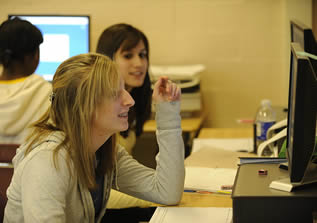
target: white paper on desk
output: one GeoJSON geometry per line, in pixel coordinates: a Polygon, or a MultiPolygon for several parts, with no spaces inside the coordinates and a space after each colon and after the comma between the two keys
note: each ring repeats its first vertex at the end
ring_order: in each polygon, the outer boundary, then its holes
{"type": "Polygon", "coordinates": [[[187,190],[196,190],[205,191],[216,192],[220,190],[222,185],[233,185],[235,177],[237,171],[236,169],[222,168],[215,168],[193,167],[186,167],[186,171],[184,189],[187,190]]]}
{"type": "Polygon", "coordinates": [[[212,149],[214,148],[218,149],[222,149],[230,151],[246,151],[250,152],[253,151],[253,138],[210,138],[204,139],[196,138],[193,140],[192,153],[196,152],[203,148],[208,148],[212,149]]]}
{"type": "Polygon", "coordinates": [[[213,222],[220,223],[228,223],[232,222],[232,208],[207,207],[157,207],[157,208],[151,219],[149,223],[194,223],[192,222],[199,223],[209,223],[213,222]]]}

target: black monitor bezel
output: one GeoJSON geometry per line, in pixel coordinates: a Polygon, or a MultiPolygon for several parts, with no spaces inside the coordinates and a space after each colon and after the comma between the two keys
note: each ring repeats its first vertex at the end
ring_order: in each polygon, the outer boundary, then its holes
{"type": "Polygon", "coordinates": [[[305,172],[309,169],[315,171],[317,171],[317,166],[311,163],[315,145],[316,128],[317,86],[316,74],[310,61],[309,58],[298,53],[305,51],[300,47],[299,43],[291,43],[291,64],[289,88],[288,120],[287,131],[287,156],[289,163],[289,167],[290,181],[293,183],[299,183],[305,181],[317,181],[317,172],[315,173],[316,177],[312,174],[305,172]],[[298,66],[293,67],[295,59],[298,66]],[[293,101],[292,97],[292,93],[295,93],[295,97],[293,101]],[[293,86],[295,77],[296,85],[293,86]],[[311,94],[311,92],[315,92],[315,94],[311,94]]]}
{"type": "Polygon", "coordinates": [[[305,52],[307,52],[313,54],[317,54],[317,45],[312,29],[301,22],[297,20],[291,20],[290,22],[290,26],[291,42],[294,42],[294,29],[295,27],[301,31],[303,32],[304,44],[304,46],[301,46],[305,52]]]}

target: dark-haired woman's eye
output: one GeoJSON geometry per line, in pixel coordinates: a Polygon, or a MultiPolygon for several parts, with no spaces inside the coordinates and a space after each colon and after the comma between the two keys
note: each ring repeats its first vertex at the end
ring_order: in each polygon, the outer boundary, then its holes
{"type": "Polygon", "coordinates": [[[144,58],[142,59],[147,58],[147,53],[145,52],[143,52],[139,54],[140,58],[144,58]]]}
{"type": "Polygon", "coordinates": [[[123,58],[130,59],[131,59],[133,55],[131,53],[128,53],[123,55],[125,57],[123,58]]]}

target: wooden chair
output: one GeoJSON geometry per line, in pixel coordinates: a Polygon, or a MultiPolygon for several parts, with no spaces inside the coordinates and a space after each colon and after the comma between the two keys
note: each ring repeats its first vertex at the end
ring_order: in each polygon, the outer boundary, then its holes
{"type": "Polygon", "coordinates": [[[11,181],[13,174],[13,170],[12,160],[16,153],[16,149],[21,145],[17,144],[0,144],[0,196],[0,222],[3,222],[4,212],[4,211],[7,201],[6,191],[11,181]]]}
{"type": "Polygon", "coordinates": [[[0,162],[11,163],[13,158],[14,157],[16,153],[16,149],[21,145],[18,144],[0,144],[0,162]]]}
{"type": "Polygon", "coordinates": [[[14,170],[12,164],[10,163],[0,163],[0,180],[1,178],[0,185],[0,222],[3,222],[4,212],[4,211],[7,201],[6,191],[11,181],[13,174],[14,170]]]}

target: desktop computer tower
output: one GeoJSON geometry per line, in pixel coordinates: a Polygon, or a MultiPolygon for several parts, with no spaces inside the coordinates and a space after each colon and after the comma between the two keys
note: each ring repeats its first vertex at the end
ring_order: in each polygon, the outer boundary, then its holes
{"type": "Polygon", "coordinates": [[[242,164],[239,167],[236,177],[232,194],[233,206],[233,223],[266,223],[301,222],[299,223],[313,222],[313,216],[317,209],[317,185],[315,184],[305,186],[301,188],[297,188],[294,192],[287,192],[269,188],[269,184],[274,180],[284,178],[288,176],[288,171],[279,168],[277,164],[242,164]],[[259,170],[267,170],[267,175],[263,175],[259,174],[259,170]]]}

